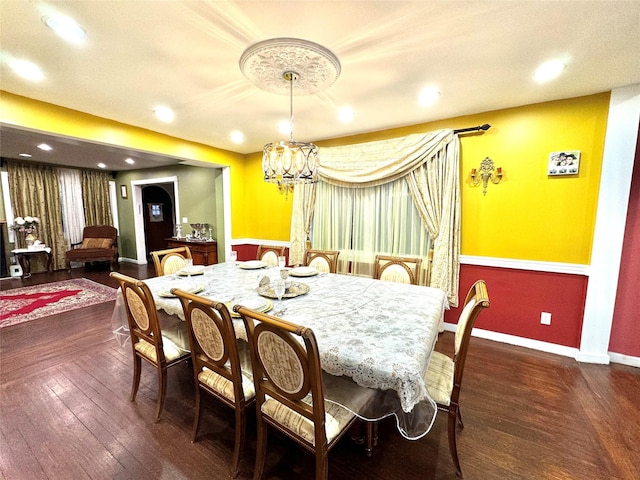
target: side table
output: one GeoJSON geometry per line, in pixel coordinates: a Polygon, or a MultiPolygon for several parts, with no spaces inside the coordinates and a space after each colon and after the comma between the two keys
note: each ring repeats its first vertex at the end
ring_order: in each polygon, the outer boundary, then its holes
{"type": "Polygon", "coordinates": [[[47,265],[46,267],[48,272],[52,272],[52,256],[50,247],[46,247],[42,248],[29,248],[15,249],[11,251],[17,258],[23,273],[22,278],[27,278],[31,276],[30,257],[34,255],[38,255],[45,254],[47,257],[47,265]]]}

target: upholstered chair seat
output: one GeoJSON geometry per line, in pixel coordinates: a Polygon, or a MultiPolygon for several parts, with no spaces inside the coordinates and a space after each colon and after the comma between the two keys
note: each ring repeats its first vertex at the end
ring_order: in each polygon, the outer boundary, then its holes
{"type": "MultiPolygon", "coordinates": [[[[204,367],[202,371],[198,373],[198,381],[201,383],[218,392],[233,402],[235,401],[234,385],[232,381],[217,373],[204,367]]],[[[241,380],[245,399],[249,400],[255,397],[255,391],[252,377],[243,372],[241,380]]]]}
{"type": "MultiPolygon", "coordinates": [[[[261,409],[264,414],[315,446],[315,425],[310,419],[301,415],[285,405],[271,398],[267,397],[261,409]]],[[[333,441],[353,420],[354,414],[345,409],[331,402],[325,401],[325,423],[326,437],[328,442],[333,441]]],[[[309,394],[302,401],[311,406],[311,395],[309,394]]]]}

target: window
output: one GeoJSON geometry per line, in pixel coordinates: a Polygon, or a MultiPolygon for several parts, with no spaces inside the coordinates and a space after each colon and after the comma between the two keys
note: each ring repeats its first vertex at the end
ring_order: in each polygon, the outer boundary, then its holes
{"type": "MultiPolygon", "coordinates": [[[[431,243],[428,233],[416,208],[407,184],[403,178],[380,186],[361,188],[348,188],[336,186],[321,182],[317,184],[316,203],[312,225],[312,243],[315,248],[341,251],[338,269],[341,273],[349,271],[355,274],[369,276],[373,275],[373,264],[376,253],[395,255],[421,257],[426,260],[431,243]]],[[[429,264],[425,260],[425,267],[429,264]]]]}

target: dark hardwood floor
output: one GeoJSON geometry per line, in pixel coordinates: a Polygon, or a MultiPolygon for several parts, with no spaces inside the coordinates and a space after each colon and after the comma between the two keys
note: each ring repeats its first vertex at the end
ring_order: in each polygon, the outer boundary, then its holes
{"type": "MultiPolygon", "coordinates": [[[[147,364],[143,369],[141,386],[135,403],[128,400],[132,376],[131,349],[118,347],[110,331],[110,321],[112,302],[0,329],[0,478],[13,479],[227,479],[233,447],[233,417],[231,411],[209,400],[201,424],[201,437],[195,445],[190,442],[193,413],[193,381],[188,365],[171,368],[165,410],[158,425],[153,423],[157,386],[156,374],[147,364]]],[[[581,364],[574,360],[480,339],[472,338],[460,400],[466,426],[457,437],[462,469],[466,479],[640,479],[640,368],[581,364]]],[[[366,457],[361,447],[345,437],[329,455],[331,480],[378,479],[455,479],[447,444],[446,417],[440,413],[431,432],[420,441],[404,441],[390,418],[380,423],[380,441],[371,459],[366,457]]],[[[281,436],[270,432],[264,479],[313,479],[313,456],[281,436]]],[[[81,276],[115,287],[105,266],[50,274],[35,274],[26,280],[1,280],[1,290],[81,276]]],[[[252,479],[255,439],[251,413],[239,479],[252,479]]],[[[121,264],[121,272],[143,279],[153,274],[152,267],[121,264]]],[[[443,333],[436,349],[451,354],[453,334],[443,333]]]]}

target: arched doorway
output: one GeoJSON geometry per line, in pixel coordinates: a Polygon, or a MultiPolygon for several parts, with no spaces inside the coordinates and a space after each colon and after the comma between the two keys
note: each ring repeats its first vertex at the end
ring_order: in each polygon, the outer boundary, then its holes
{"type": "MultiPolygon", "coordinates": [[[[166,239],[174,236],[174,226],[175,224],[173,199],[169,192],[164,188],[164,185],[150,185],[142,187],[142,198],[144,225],[146,255],[148,262],[150,259],[150,252],[166,248],[166,239]]],[[[173,188],[171,184],[167,186],[173,188]]]]}

